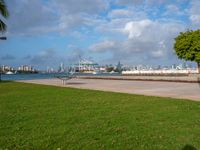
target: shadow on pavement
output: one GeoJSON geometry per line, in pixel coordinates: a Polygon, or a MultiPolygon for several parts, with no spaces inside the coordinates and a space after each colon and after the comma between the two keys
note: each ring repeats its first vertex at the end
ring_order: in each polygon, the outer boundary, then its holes
{"type": "Polygon", "coordinates": [[[181,149],[184,150],[197,150],[194,146],[187,144],[181,149]]]}
{"type": "Polygon", "coordinates": [[[200,88],[200,77],[197,77],[198,83],[200,88]]]}
{"type": "Polygon", "coordinates": [[[84,84],[86,83],[78,82],[66,82],[66,85],[79,85],[84,84]]]}

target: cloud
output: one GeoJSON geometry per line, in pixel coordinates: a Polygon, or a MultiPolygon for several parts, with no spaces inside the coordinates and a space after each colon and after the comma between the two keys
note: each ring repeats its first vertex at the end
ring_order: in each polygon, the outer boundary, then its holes
{"type": "Polygon", "coordinates": [[[73,45],[69,45],[67,48],[69,49],[69,51],[65,53],[60,54],[57,50],[50,48],[52,49],[47,49],[43,50],[37,54],[32,56],[28,55],[27,58],[29,59],[30,63],[31,64],[35,64],[33,65],[41,67],[46,68],[44,67],[49,66],[58,67],[61,62],[66,64],[70,64],[77,63],[80,57],[84,57],[85,55],[85,51],[78,47],[73,45]]]}
{"type": "MultiPolygon", "coordinates": [[[[75,43],[78,45],[77,46],[69,50],[69,54],[64,59],[58,50],[50,49],[46,49],[41,52],[28,57],[27,60],[30,60],[30,63],[47,65],[56,64],[66,59],[70,62],[75,61],[81,55],[86,55],[88,49],[94,53],[90,55],[110,57],[109,62],[119,59],[130,63],[133,62],[144,62],[144,60],[154,62],[159,60],[163,61],[166,60],[171,61],[171,57],[173,56],[173,45],[174,39],[180,31],[185,31],[185,28],[198,28],[200,20],[200,10],[199,12],[200,2],[196,0],[114,0],[34,0],[6,0],[10,11],[10,17],[8,21],[9,28],[8,29],[9,34],[16,37],[23,36],[54,36],[59,37],[63,35],[67,35],[66,42],[75,43]],[[110,55],[101,55],[106,53],[110,55]],[[191,24],[187,21],[190,20],[191,24]]],[[[44,39],[44,46],[48,46],[48,38],[44,39]]],[[[59,44],[63,42],[65,40],[61,40],[59,44]]],[[[63,46],[58,46],[55,44],[59,48],[63,46]]]]}
{"type": "Polygon", "coordinates": [[[160,5],[167,5],[176,3],[177,4],[181,4],[186,2],[189,0],[117,0],[116,3],[116,4],[125,6],[130,7],[134,7],[140,5],[144,5],[146,7],[156,7],[160,5]]]}
{"type": "Polygon", "coordinates": [[[77,63],[81,57],[82,58],[85,57],[85,51],[80,48],[79,48],[75,47],[77,48],[72,49],[70,53],[67,54],[66,59],[69,65],[70,64],[77,63]]]}
{"type": "Polygon", "coordinates": [[[124,33],[128,35],[129,39],[139,39],[139,40],[147,42],[148,41],[156,42],[161,41],[164,39],[170,39],[174,36],[181,31],[182,31],[186,28],[181,23],[173,21],[172,22],[158,21],[153,21],[148,19],[144,19],[146,20],[134,21],[129,22],[125,25],[124,32],[124,33]]]}
{"type": "MultiPolygon", "coordinates": [[[[93,22],[92,26],[94,27],[95,31],[102,33],[102,34],[107,36],[108,34],[110,35],[114,34],[118,34],[122,32],[122,30],[126,24],[126,23],[131,21],[134,20],[139,20],[147,18],[147,16],[145,12],[133,10],[117,9],[112,11],[108,14],[109,19],[94,19],[92,18],[91,17],[92,21],[88,20],[88,22],[93,22]],[[121,16],[126,15],[123,17],[121,16]]],[[[116,38],[116,35],[115,36],[116,38]]]]}
{"type": "Polygon", "coordinates": [[[129,22],[125,25],[124,32],[129,34],[128,35],[128,36],[130,39],[133,38],[141,36],[142,32],[145,32],[146,29],[148,29],[148,27],[153,25],[153,22],[150,20],[146,19],[146,20],[137,21],[133,21],[129,22]]]}
{"type": "Polygon", "coordinates": [[[154,63],[158,61],[159,60],[164,62],[170,59],[174,60],[173,61],[177,60],[176,56],[174,56],[173,49],[174,38],[176,37],[179,32],[185,30],[184,26],[180,23],[172,22],[164,22],[154,21],[147,19],[143,19],[145,20],[127,22],[122,31],[123,35],[124,33],[128,37],[123,40],[107,40],[91,45],[90,48],[91,51],[97,53],[103,53],[108,52],[112,53],[112,58],[113,62],[115,62],[119,60],[125,61],[125,62],[130,64],[134,62],[144,62],[145,60],[149,62],[154,63]]]}
{"type": "Polygon", "coordinates": [[[170,5],[166,5],[166,10],[163,14],[163,16],[168,16],[173,17],[182,16],[186,15],[187,11],[186,9],[180,9],[180,6],[178,6],[174,4],[168,4],[170,5]]]}
{"type": "Polygon", "coordinates": [[[169,4],[173,3],[171,4],[176,3],[180,0],[146,0],[146,3],[151,6],[156,5],[161,5],[166,4],[164,5],[169,4]]]}
{"type": "Polygon", "coordinates": [[[117,0],[116,4],[117,3],[119,5],[124,5],[126,6],[137,5],[141,4],[145,1],[143,0],[117,0]]]}
{"type": "MultiPolygon", "coordinates": [[[[7,24],[9,25],[8,30],[9,34],[13,36],[18,36],[22,35],[27,36],[42,35],[51,33],[68,34],[70,32],[84,26],[89,26],[90,28],[94,28],[98,31],[102,31],[106,32],[108,31],[115,32],[125,24],[132,20],[139,20],[143,19],[147,17],[149,12],[148,12],[150,8],[147,9],[146,6],[151,4],[155,4],[155,7],[160,4],[167,4],[168,10],[173,10],[179,8],[170,0],[161,0],[157,1],[153,0],[118,0],[114,2],[116,4],[120,6],[125,5],[130,6],[134,6],[134,8],[128,8],[112,9],[110,5],[112,5],[111,1],[105,0],[78,0],[78,2],[74,0],[56,0],[58,1],[50,0],[46,1],[38,0],[13,0],[12,2],[7,0],[8,6],[11,14],[7,24]],[[102,13],[106,14],[108,10],[108,17],[112,18],[109,20],[105,17],[100,14],[102,13]],[[144,9],[135,8],[140,5],[144,5],[144,9]]],[[[191,18],[194,21],[198,22],[198,16],[192,15],[191,18]]],[[[181,3],[187,0],[176,0],[177,4],[181,3]]]]}
{"type": "Polygon", "coordinates": [[[192,0],[191,3],[191,8],[189,9],[189,13],[190,17],[189,17],[193,25],[199,27],[200,23],[200,8],[199,10],[200,6],[200,1],[198,0],[192,0]]]}
{"type": "Polygon", "coordinates": [[[50,65],[50,63],[55,61],[57,57],[57,54],[55,50],[53,49],[47,49],[40,52],[40,53],[33,56],[32,57],[30,60],[31,63],[39,65],[44,65],[49,63],[50,65]]]}
{"type": "Polygon", "coordinates": [[[27,0],[13,0],[12,2],[10,1],[7,2],[9,10],[10,10],[10,16],[8,20],[8,32],[14,36],[17,35],[17,36],[22,35],[26,35],[26,34],[30,35],[34,34],[41,35],[41,33],[49,32],[51,30],[50,29],[54,28],[58,21],[52,10],[47,6],[42,4],[44,3],[40,0],[31,0],[33,1],[27,0]]]}
{"type": "Polygon", "coordinates": [[[133,15],[133,12],[129,10],[123,9],[114,9],[116,10],[112,10],[109,14],[109,17],[112,18],[123,18],[121,17],[125,18],[123,17],[129,17],[133,15]]]}
{"type": "Polygon", "coordinates": [[[93,45],[89,48],[92,52],[103,52],[116,49],[117,47],[117,42],[115,41],[102,41],[104,42],[97,43],[93,45]]]}
{"type": "Polygon", "coordinates": [[[187,3],[189,0],[146,0],[146,2],[149,6],[153,6],[153,5],[157,6],[158,5],[173,5],[174,4],[179,5],[187,3]]]}
{"type": "Polygon", "coordinates": [[[71,0],[59,0],[55,1],[51,0],[47,1],[37,0],[14,0],[12,2],[7,0],[8,7],[10,11],[10,16],[8,20],[8,31],[9,35],[16,36],[22,35],[25,36],[36,35],[40,35],[51,33],[59,33],[64,34],[82,25],[85,25],[88,13],[91,16],[95,15],[102,11],[104,11],[109,7],[109,3],[105,0],[79,0],[77,5],[77,1],[71,0]]]}
{"type": "Polygon", "coordinates": [[[12,60],[16,59],[16,57],[10,54],[6,54],[6,55],[1,57],[2,60],[12,60]]]}
{"type": "Polygon", "coordinates": [[[55,1],[52,1],[53,5],[60,10],[57,11],[61,11],[63,14],[63,12],[67,14],[71,14],[84,13],[91,13],[95,14],[102,11],[106,10],[109,6],[109,3],[105,0],[79,0],[78,2],[74,0],[59,0],[55,1]]]}

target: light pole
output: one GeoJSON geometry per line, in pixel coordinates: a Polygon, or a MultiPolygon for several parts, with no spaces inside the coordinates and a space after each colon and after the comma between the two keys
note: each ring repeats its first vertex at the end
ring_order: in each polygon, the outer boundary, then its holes
{"type": "MultiPolygon", "coordinates": [[[[0,65],[0,81],[2,81],[2,67],[0,65]]],[[[3,37],[5,36],[1,37],[0,36],[0,40],[7,40],[7,37],[3,37]]]]}

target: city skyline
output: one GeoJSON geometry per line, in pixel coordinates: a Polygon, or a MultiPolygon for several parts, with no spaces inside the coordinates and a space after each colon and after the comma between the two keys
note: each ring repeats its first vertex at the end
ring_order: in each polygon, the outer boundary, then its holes
{"type": "Polygon", "coordinates": [[[47,66],[57,67],[61,61],[70,64],[76,62],[80,56],[91,58],[101,64],[114,64],[120,60],[123,64],[134,65],[142,64],[151,65],[169,65],[183,62],[177,58],[173,51],[174,38],[181,32],[191,29],[197,29],[200,25],[200,13],[199,11],[200,1],[196,0],[145,0],[78,0],[79,6],[74,0],[62,0],[58,1],[48,0],[12,0],[14,1],[5,0],[11,15],[7,20],[8,28],[6,35],[8,39],[5,41],[0,41],[0,64],[7,64],[15,67],[24,64],[33,65],[40,69],[44,69],[47,66]]]}
{"type": "MultiPolygon", "coordinates": [[[[98,68],[99,72],[102,68],[105,72],[105,69],[110,67],[117,68],[118,65],[120,64],[124,71],[135,70],[183,70],[187,69],[186,70],[190,69],[195,70],[197,69],[195,65],[194,64],[185,62],[177,64],[165,65],[143,65],[141,64],[137,65],[133,65],[121,64],[121,62],[119,60],[118,63],[112,64],[99,64],[96,62],[94,62],[90,61],[89,64],[96,66],[96,68],[98,68]]],[[[73,64],[66,64],[62,62],[57,66],[54,67],[50,66],[44,66],[47,68],[42,69],[36,68],[32,65],[22,64],[21,65],[16,67],[8,65],[2,64],[4,65],[0,65],[0,70],[1,70],[5,73],[9,71],[13,72],[18,71],[37,71],[50,73],[49,72],[55,73],[56,72],[58,73],[65,72],[65,73],[70,71],[70,68],[79,67],[80,64],[84,66],[84,64],[88,64],[88,61],[89,60],[83,59],[84,62],[80,61],[73,64]]]]}

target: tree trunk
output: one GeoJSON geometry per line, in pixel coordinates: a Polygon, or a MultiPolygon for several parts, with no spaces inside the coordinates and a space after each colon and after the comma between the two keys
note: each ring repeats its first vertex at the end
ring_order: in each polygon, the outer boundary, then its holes
{"type": "Polygon", "coordinates": [[[0,65],[0,83],[2,79],[2,70],[0,65]]]}
{"type": "Polygon", "coordinates": [[[200,62],[198,62],[197,64],[198,70],[199,75],[200,73],[200,62]]]}

